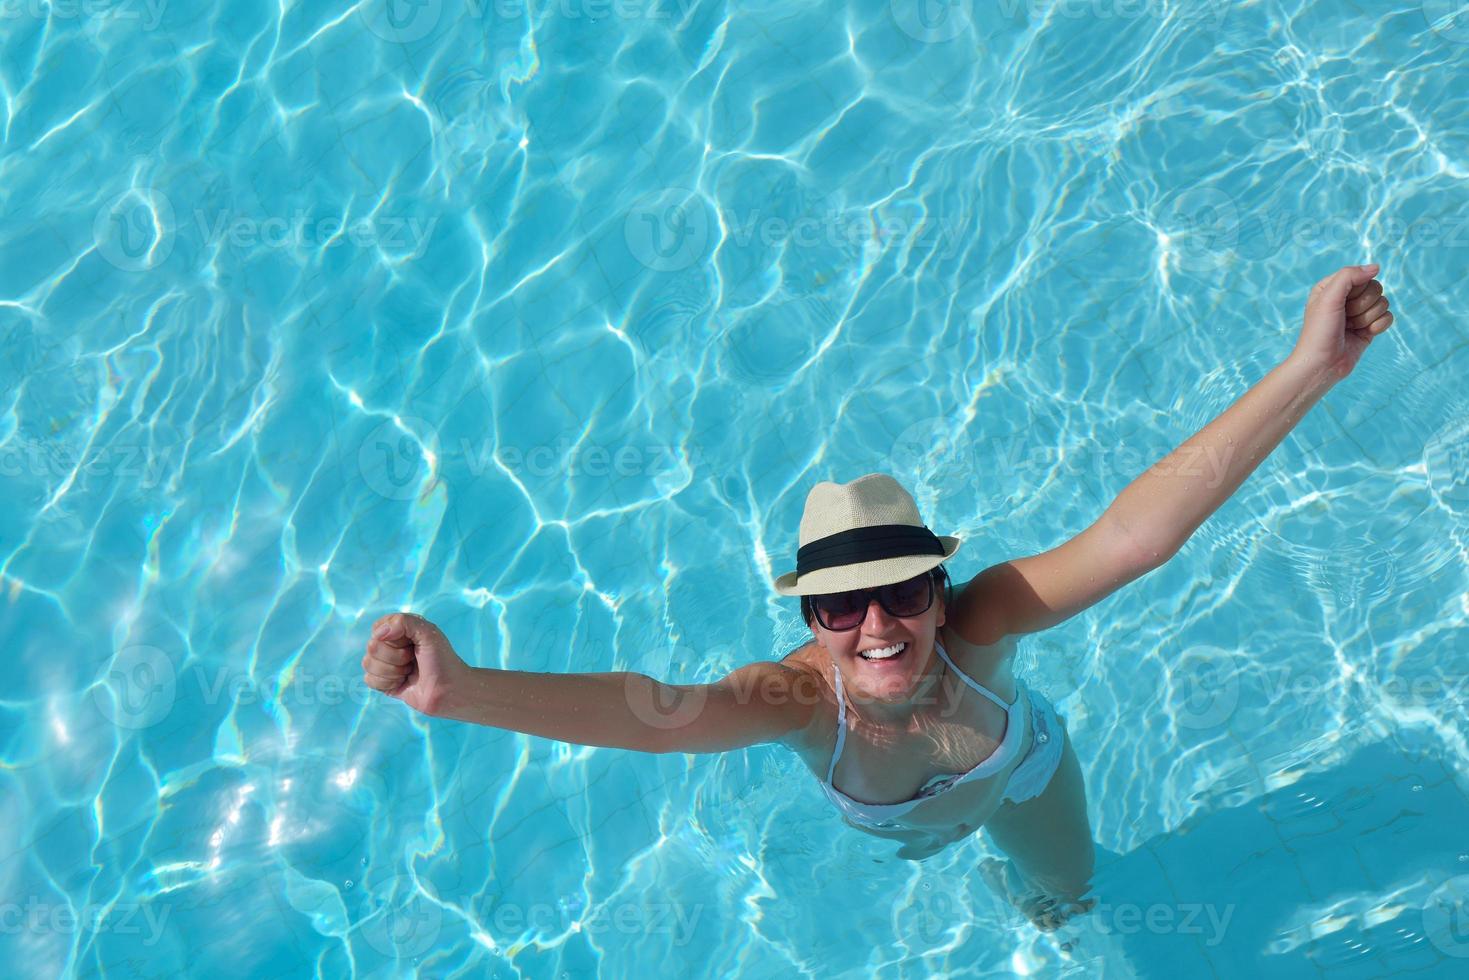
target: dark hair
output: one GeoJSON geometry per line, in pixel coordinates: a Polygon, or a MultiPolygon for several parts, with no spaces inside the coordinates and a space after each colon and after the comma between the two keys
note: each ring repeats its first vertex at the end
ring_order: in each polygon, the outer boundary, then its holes
{"type": "MultiPolygon", "coordinates": [[[[945,567],[941,564],[928,572],[936,590],[940,590],[946,609],[952,606],[952,584],[945,567]]],[[[810,596],[801,596],[801,614],[808,627],[815,623],[815,610],[810,596]]]]}

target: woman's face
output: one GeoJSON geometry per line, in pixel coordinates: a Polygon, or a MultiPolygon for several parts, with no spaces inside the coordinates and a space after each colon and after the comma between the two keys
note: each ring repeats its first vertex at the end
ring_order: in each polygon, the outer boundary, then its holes
{"type": "Polygon", "coordinates": [[[869,598],[866,613],[860,625],[847,631],[828,631],[817,618],[810,623],[815,639],[829,654],[844,676],[866,696],[890,705],[899,705],[909,698],[927,671],[934,654],[934,638],[938,628],[944,625],[946,613],[942,590],[935,586],[934,601],[925,612],[913,617],[896,617],[887,613],[876,600],[869,598]],[[883,659],[874,659],[862,654],[889,650],[898,643],[903,647],[897,655],[883,659]]]}

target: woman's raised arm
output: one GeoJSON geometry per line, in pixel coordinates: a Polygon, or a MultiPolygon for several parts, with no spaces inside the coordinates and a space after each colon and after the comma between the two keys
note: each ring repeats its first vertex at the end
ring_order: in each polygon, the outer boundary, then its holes
{"type": "Polygon", "coordinates": [[[1005,635],[1034,632],[1060,623],[1170,560],[1202,523],[1222,505],[1330,388],[1350,373],[1371,341],[1391,326],[1392,318],[1382,285],[1374,279],[1377,265],[1345,267],[1315,285],[1308,300],[1303,328],[1293,352],[1216,419],[1130,483],[1091,527],[1047,552],[990,566],[966,585],[956,601],[951,627],[971,643],[989,645],[1005,635]]]}
{"type": "Polygon", "coordinates": [[[1378,265],[1346,266],[1316,284],[1309,295],[1301,334],[1291,354],[1217,418],[1126,487],[1107,511],[1145,550],[1171,556],[1220,507],[1336,382],[1348,376],[1371,341],[1390,327],[1393,318],[1382,285],[1374,279],[1378,265]]]}

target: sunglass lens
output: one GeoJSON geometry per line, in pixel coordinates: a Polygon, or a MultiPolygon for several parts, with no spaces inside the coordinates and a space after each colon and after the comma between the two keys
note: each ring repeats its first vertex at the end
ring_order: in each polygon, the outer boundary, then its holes
{"type": "Polygon", "coordinates": [[[927,610],[932,601],[929,577],[926,573],[906,581],[883,587],[881,599],[886,609],[894,616],[909,617],[918,615],[927,610]]]}
{"type": "Polygon", "coordinates": [[[837,631],[849,629],[861,623],[866,614],[867,596],[863,591],[850,592],[822,595],[814,598],[814,603],[824,626],[828,629],[837,631]]]}

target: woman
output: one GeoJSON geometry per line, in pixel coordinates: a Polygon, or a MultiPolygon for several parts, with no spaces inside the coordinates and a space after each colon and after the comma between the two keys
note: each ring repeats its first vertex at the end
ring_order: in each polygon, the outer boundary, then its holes
{"type": "Polygon", "coordinates": [[[982,827],[1010,861],[982,868],[988,880],[1045,929],[1088,907],[1093,850],[1082,774],[1061,716],[1012,673],[1015,637],[1056,625],[1169,560],[1331,386],[1349,374],[1372,339],[1390,327],[1393,318],[1374,265],[1345,267],[1313,286],[1299,340],[1290,355],[1223,414],[1128,486],[1093,525],[1051,551],[990,566],[953,593],[942,563],[956,553],[960,540],[928,531],[910,495],[892,477],[874,473],[846,484],[819,483],[810,491],[800,526],[797,568],[774,581],[779,593],[799,597],[812,640],[779,662],[754,662],[709,685],[666,685],[638,673],[547,674],[468,667],[436,627],[413,614],[395,613],[377,620],[363,660],[366,684],[429,714],[580,744],[660,752],[713,752],[774,741],[791,747],[821,781],[823,791],[853,828],[903,843],[898,856],[921,859],[982,827]]]}

